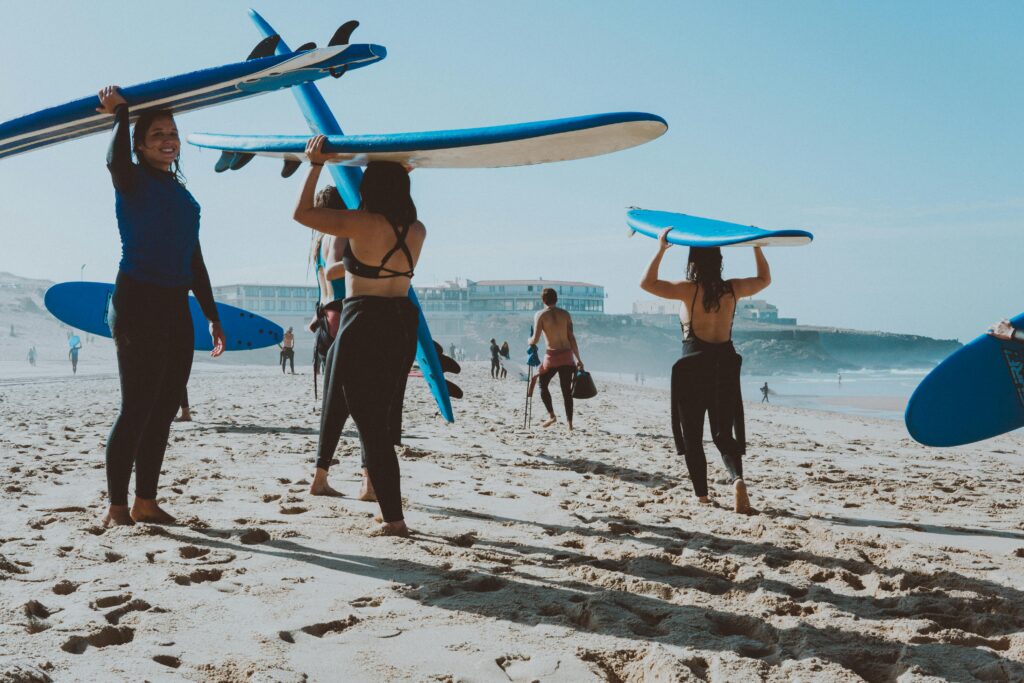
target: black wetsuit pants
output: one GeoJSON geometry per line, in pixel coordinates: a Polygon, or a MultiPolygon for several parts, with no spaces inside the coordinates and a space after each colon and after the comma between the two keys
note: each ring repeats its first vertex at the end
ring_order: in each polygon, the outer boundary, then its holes
{"type": "Polygon", "coordinates": [[[491,378],[498,378],[499,373],[500,369],[500,360],[496,357],[491,357],[491,378]]]}
{"type": "Polygon", "coordinates": [[[713,442],[719,450],[731,482],[743,477],[742,458],[745,452],[745,432],[740,380],[741,357],[736,353],[731,342],[715,344],[695,340],[684,342],[683,357],[672,367],[671,390],[673,432],[677,453],[684,456],[695,494],[699,496],[708,496],[707,467],[703,443],[705,413],[709,420],[713,442]]]}
{"type": "Polygon", "coordinates": [[[170,427],[179,407],[190,373],[193,357],[193,329],[186,288],[172,288],[142,283],[119,272],[110,308],[110,323],[116,348],[121,390],[121,407],[110,433],[106,451],[106,466],[110,504],[126,506],[130,477],[135,468],[135,496],[145,499],[155,499],[170,427]]]}
{"type": "Polygon", "coordinates": [[[552,397],[548,386],[557,373],[563,398],[567,422],[571,422],[573,417],[572,383],[575,372],[575,365],[565,365],[549,369],[540,375],[539,381],[542,401],[549,414],[554,416],[552,397]]]}
{"type": "Polygon", "coordinates": [[[286,369],[286,364],[290,363],[291,374],[295,374],[294,367],[294,348],[286,347],[281,349],[280,358],[282,373],[285,373],[286,369]]]}
{"type": "Polygon", "coordinates": [[[318,466],[325,461],[329,464],[343,429],[346,417],[350,414],[359,432],[364,463],[378,500],[384,521],[391,522],[403,519],[398,458],[395,451],[394,419],[401,412],[405,383],[415,354],[418,311],[407,297],[358,296],[345,299],[338,335],[328,355],[318,452],[318,466]]]}
{"type": "MultiPolygon", "coordinates": [[[[321,438],[318,444],[316,467],[329,471],[345,424],[350,414],[342,391],[339,384],[330,404],[330,415],[327,411],[327,397],[331,392],[330,388],[336,354],[334,340],[330,336],[325,317],[317,337],[317,351],[318,357],[322,347],[327,349],[321,364],[324,373],[323,388],[323,409],[321,415],[321,435],[326,427],[329,439],[321,438]]],[[[411,361],[410,366],[404,374],[392,402],[392,406],[389,421],[394,446],[401,446],[403,403],[411,361]]],[[[365,451],[360,462],[362,467],[366,468],[365,451]]]]}

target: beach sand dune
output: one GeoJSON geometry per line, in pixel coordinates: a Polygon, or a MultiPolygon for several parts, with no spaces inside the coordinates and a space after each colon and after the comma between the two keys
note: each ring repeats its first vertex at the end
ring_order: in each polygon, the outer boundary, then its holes
{"type": "Polygon", "coordinates": [[[747,478],[758,516],[734,515],[714,446],[707,444],[716,507],[697,506],[669,431],[667,391],[604,383],[597,398],[578,404],[577,430],[523,428],[523,382],[489,380],[485,364],[469,363],[459,382],[465,391],[454,426],[442,423],[421,380],[410,380],[401,463],[411,539],[368,538],[376,506],[354,500],[359,481],[358,442],[350,424],[339,448],[331,480],[346,498],[309,497],[319,412],[308,375],[283,376],[277,368],[232,367],[231,372],[198,372],[188,387],[197,421],[173,426],[160,493],[182,526],[103,529],[97,524],[104,500],[103,446],[118,402],[117,379],[107,375],[2,385],[0,407],[0,681],[536,681],[1024,681],[1024,440],[1015,434],[957,450],[926,449],[911,442],[900,422],[749,404],[747,478]]]}

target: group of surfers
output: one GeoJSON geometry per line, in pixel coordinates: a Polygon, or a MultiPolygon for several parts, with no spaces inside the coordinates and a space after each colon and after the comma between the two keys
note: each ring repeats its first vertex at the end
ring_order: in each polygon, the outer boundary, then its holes
{"type": "MultiPolygon", "coordinates": [[[[157,504],[158,481],[169,432],[192,367],[193,337],[187,292],[193,291],[209,323],[214,358],[224,351],[224,339],[199,241],[200,207],[181,181],[179,134],[170,111],[143,111],[130,135],[128,105],[114,85],[99,91],[100,110],[115,120],[107,160],[115,190],[115,208],[123,248],[110,319],[117,355],[121,389],[120,409],[107,442],[106,463],[109,503],[103,524],[174,523],[174,518],[157,504]],[[135,500],[128,506],[129,481],[135,469],[135,500]]],[[[351,417],[359,433],[364,473],[360,499],[376,501],[381,509],[373,535],[407,535],[396,450],[405,385],[415,352],[418,311],[407,295],[427,234],[412,198],[409,169],[392,162],[370,162],[359,186],[360,206],[347,207],[335,187],[316,188],[325,163],[324,136],[310,137],[305,152],[310,166],[293,214],[294,221],[316,231],[314,258],[322,297],[313,324],[324,373],[320,431],[311,494],[340,495],[327,483],[328,472],[345,423],[351,417]]],[[[730,480],[736,513],[753,513],[742,468],[746,445],[740,383],[741,358],[732,344],[732,327],[738,300],[758,294],[772,283],[769,265],[760,248],[754,248],[755,276],[723,280],[722,254],[718,248],[690,248],[686,271],[678,279],[665,279],[660,273],[663,256],[670,247],[665,230],[639,284],[654,296],[679,301],[683,352],[671,370],[671,426],[677,453],[685,459],[694,495],[699,503],[711,504],[703,439],[705,418],[730,480]]],[[[566,401],[566,421],[572,426],[571,382],[575,370],[583,369],[569,314],[557,306],[557,293],[546,289],[529,344],[545,339],[548,347],[539,374],[549,426],[556,421],[547,385],[557,375],[566,401]]],[[[999,334],[1014,335],[1013,329],[999,325],[999,334]]]]}

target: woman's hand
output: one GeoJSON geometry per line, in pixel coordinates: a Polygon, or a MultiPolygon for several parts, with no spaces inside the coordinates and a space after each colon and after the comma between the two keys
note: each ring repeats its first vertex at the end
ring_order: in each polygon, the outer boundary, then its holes
{"type": "Polygon", "coordinates": [[[1009,321],[1005,319],[994,325],[988,330],[988,334],[999,339],[1006,340],[1013,340],[1014,328],[1009,321]]]}
{"type": "Polygon", "coordinates": [[[100,113],[113,115],[119,105],[128,104],[120,92],[119,86],[111,85],[103,88],[98,92],[98,96],[101,106],[95,109],[100,113]]]}
{"type": "Polygon", "coordinates": [[[665,229],[659,234],[658,241],[660,250],[664,251],[674,245],[668,243],[667,239],[668,233],[674,228],[670,227],[665,229]]]}
{"type": "Polygon", "coordinates": [[[322,151],[327,139],[325,135],[318,135],[309,139],[305,152],[310,163],[314,165],[323,165],[330,157],[322,151]]]}
{"type": "Polygon", "coordinates": [[[210,355],[215,358],[220,356],[224,352],[226,343],[226,338],[223,330],[219,322],[209,322],[209,330],[213,344],[213,348],[210,355]]]}

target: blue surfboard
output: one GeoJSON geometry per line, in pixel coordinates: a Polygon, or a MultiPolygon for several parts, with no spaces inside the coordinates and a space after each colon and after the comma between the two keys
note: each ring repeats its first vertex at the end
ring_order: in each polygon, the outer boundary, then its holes
{"type": "Polygon", "coordinates": [[[792,229],[778,230],[767,230],[752,226],[670,212],[638,209],[628,210],[626,222],[632,231],[656,239],[665,228],[673,228],[666,240],[673,245],[703,247],[754,246],[796,246],[808,244],[814,239],[810,232],[792,229]]]}
{"type": "MultiPolygon", "coordinates": [[[[1005,341],[983,334],[957,350],[935,367],[920,383],[909,400],[905,414],[905,422],[909,433],[918,442],[928,446],[947,447],[969,444],[1003,434],[1024,426],[1024,344],[1014,341],[1005,341]]],[[[1024,313],[1011,320],[1015,328],[1024,327],[1024,313]]]]}
{"type": "MultiPolygon", "coordinates": [[[[455,422],[449,390],[435,345],[421,307],[412,287],[409,288],[409,298],[416,305],[419,315],[417,338],[416,361],[433,396],[443,419],[450,423],[455,422]]],[[[293,88],[292,92],[312,132],[336,135],[343,134],[342,130],[316,86],[310,83],[293,88]]],[[[349,207],[359,206],[360,199],[358,190],[362,175],[362,169],[330,165],[329,170],[340,193],[349,207]]],[[[250,10],[250,17],[264,36],[278,35],[265,20],[254,10],[250,10]]],[[[280,39],[276,48],[279,54],[289,54],[289,47],[280,39]]]]}
{"type": "MultiPolygon", "coordinates": [[[[73,328],[111,339],[112,335],[108,322],[109,308],[115,285],[109,283],[76,281],[56,284],[50,287],[44,295],[44,303],[48,311],[59,320],[73,328]]],[[[253,350],[278,344],[283,338],[283,329],[274,322],[248,311],[222,303],[215,303],[226,338],[225,351],[253,350]]],[[[195,350],[204,351],[213,350],[207,321],[197,300],[190,296],[189,303],[193,326],[195,350]]]]}
{"type": "MultiPolygon", "coordinates": [[[[283,55],[271,54],[239,62],[156,80],[120,89],[130,107],[132,122],[145,109],[162,108],[178,113],[195,110],[316,80],[366,66],[385,58],[386,50],[380,45],[355,44],[334,46],[283,55]]],[[[99,102],[97,95],[92,95],[14,119],[0,124],[0,159],[66,141],[111,130],[112,116],[96,112],[99,102]]]]}
{"type": "Polygon", "coordinates": [[[81,346],[81,338],[77,335],[71,335],[68,339],[69,348],[73,350],[76,346],[79,347],[81,346]]]}
{"type": "MultiPolygon", "coordinates": [[[[416,168],[492,168],[539,164],[585,158],[615,152],[646,143],[666,133],[667,124],[660,116],[639,112],[617,112],[541,121],[465,129],[369,135],[328,134],[324,150],[331,156],[326,163],[350,166],[364,166],[372,161],[392,161],[416,168]]],[[[304,150],[309,136],[283,135],[235,135],[196,133],[188,136],[188,141],[195,146],[231,153],[272,157],[295,163],[306,161],[304,150]]]]}

